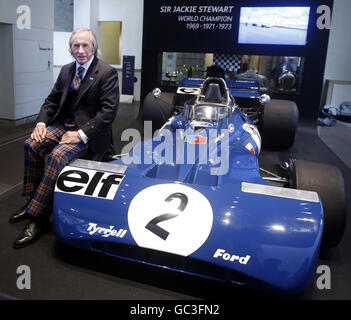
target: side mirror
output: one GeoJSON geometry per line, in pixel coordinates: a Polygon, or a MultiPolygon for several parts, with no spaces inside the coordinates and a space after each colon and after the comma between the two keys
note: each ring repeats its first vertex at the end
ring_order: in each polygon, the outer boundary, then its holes
{"type": "Polygon", "coordinates": [[[155,88],[154,90],[153,88],[152,94],[153,92],[153,96],[156,98],[159,98],[160,97],[162,93],[160,89],[159,88],[155,88]]]}
{"type": "Polygon", "coordinates": [[[266,105],[270,103],[271,99],[269,95],[267,94],[263,94],[259,97],[259,101],[262,105],[266,105]]]}

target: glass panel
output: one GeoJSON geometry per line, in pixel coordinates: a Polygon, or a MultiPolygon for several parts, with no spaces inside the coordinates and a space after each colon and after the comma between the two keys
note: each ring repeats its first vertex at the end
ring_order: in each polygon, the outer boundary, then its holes
{"type": "Polygon", "coordinates": [[[190,117],[192,120],[203,121],[208,121],[217,122],[222,120],[228,117],[231,113],[231,109],[227,106],[211,104],[200,104],[194,106],[190,113],[190,117]]]}
{"type": "Polygon", "coordinates": [[[176,87],[183,78],[205,78],[207,67],[214,65],[219,66],[224,70],[226,79],[241,80],[252,80],[257,81],[261,91],[265,92],[294,93],[300,93],[301,88],[304,59],[305,58],[301,57],[245,55],[198,53],[162,52],[162,70],[159,76],[161,86],[166,87],[176,87]]]}
{"type": "Polygon", "coordinates": [[[54,31],[59,32],[72,32],[73,28],[73,9],[74,7],[73,0],[55,0],[54,3],[54,31]]]}

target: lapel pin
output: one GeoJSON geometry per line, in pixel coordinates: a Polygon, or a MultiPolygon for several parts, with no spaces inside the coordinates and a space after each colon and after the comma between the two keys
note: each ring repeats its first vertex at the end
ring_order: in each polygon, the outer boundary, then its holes
{"type": "Polygon", "coordinates": [[[94,78],[93,77],[89,77],[89,80],[94,80],[94,78]]]}

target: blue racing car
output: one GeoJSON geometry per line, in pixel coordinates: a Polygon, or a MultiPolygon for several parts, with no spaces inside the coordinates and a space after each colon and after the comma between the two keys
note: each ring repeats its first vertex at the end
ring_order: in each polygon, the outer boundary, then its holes
{"type": "MultiPolygon", "coordinates": [[[[283,163],[279,174],[260,167],[258,159],[262,145],[261,134],[272,121],[265,112],[276,105],[290,109],[286,114],[296,114],[296,106],[289,102],[270,101],[267,95],[257,95],[253,98],[257,104],[255,113],[251,106],[244,109],[238,106],[230,88],[222,78],[209,77],[198,85],[180,86],[178,95],[173,95],[170,103],[169,95],[156,90],[145,99],[144,113],[157,123],[158,111],[165,117],[165,113],[161,109],[168,104],[171,115],[154,134],[152,139],[142,141],[126,154],[108,162],[77,159],[64,168],[57,179],[54,202],[54,223],[56,236],[63,242],[73,246],[159,267],[263,290],[294,293],[309,286],[314,276],[321,246],[336,246],[342,237],[345,223],[345,197],[342,177],[338,169],[327,165],[298,161],[287,161],[283,163]],[[188,95],[183,105],[176,102],[184,95],[188,95]]],[[[295,133],[278,123],[274,129],[275,135],[289,138],[288,144],[293,143],[295,133]]],[[[290,119],[280,119],[284,123],[290,119]]]]}

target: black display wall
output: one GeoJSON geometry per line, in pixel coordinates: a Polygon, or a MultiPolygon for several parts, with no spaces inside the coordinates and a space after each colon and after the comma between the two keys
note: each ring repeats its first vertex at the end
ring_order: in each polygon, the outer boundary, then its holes
{"type": "Polygon", "coordinates": [[[329,28],[322,28],[316,21],[323,22],[323,12],[318,14],[318,8],[323,5],[328,7],[332,10],[333,0],[296,0],[282,1],[246,0],[144,0],[144,17],[142,67],[141,98],[141,103],[147,93],[157,86],[157,79],[158,55],[162,52],[183,52],[214,53],[283,56],[295,56],[304,57],[305,63],[301,94],[297,95],[287,95],[271,94],[271,98],[292,100],[297,103],[300,113],[300,123],[307,123],[316,126],[320,103],[329,35],[329,28]],[[240,12],[240,7],[256,7],[272,7],[277,6],[281,7],[304,6],[310,7],[309,22],[306,45],[301,46],[287,45],[238,44],[238,35],[240,12]],[[198,29],[190,29],[188,23],[200,22],[200,18],[206,21],[206,16],[211,17],[224,16],[222,23],[218,22],[209,29],[203,28],[204,21],[198,29]],[[179,21],[185,16],[188,21],[179,21]]]}

